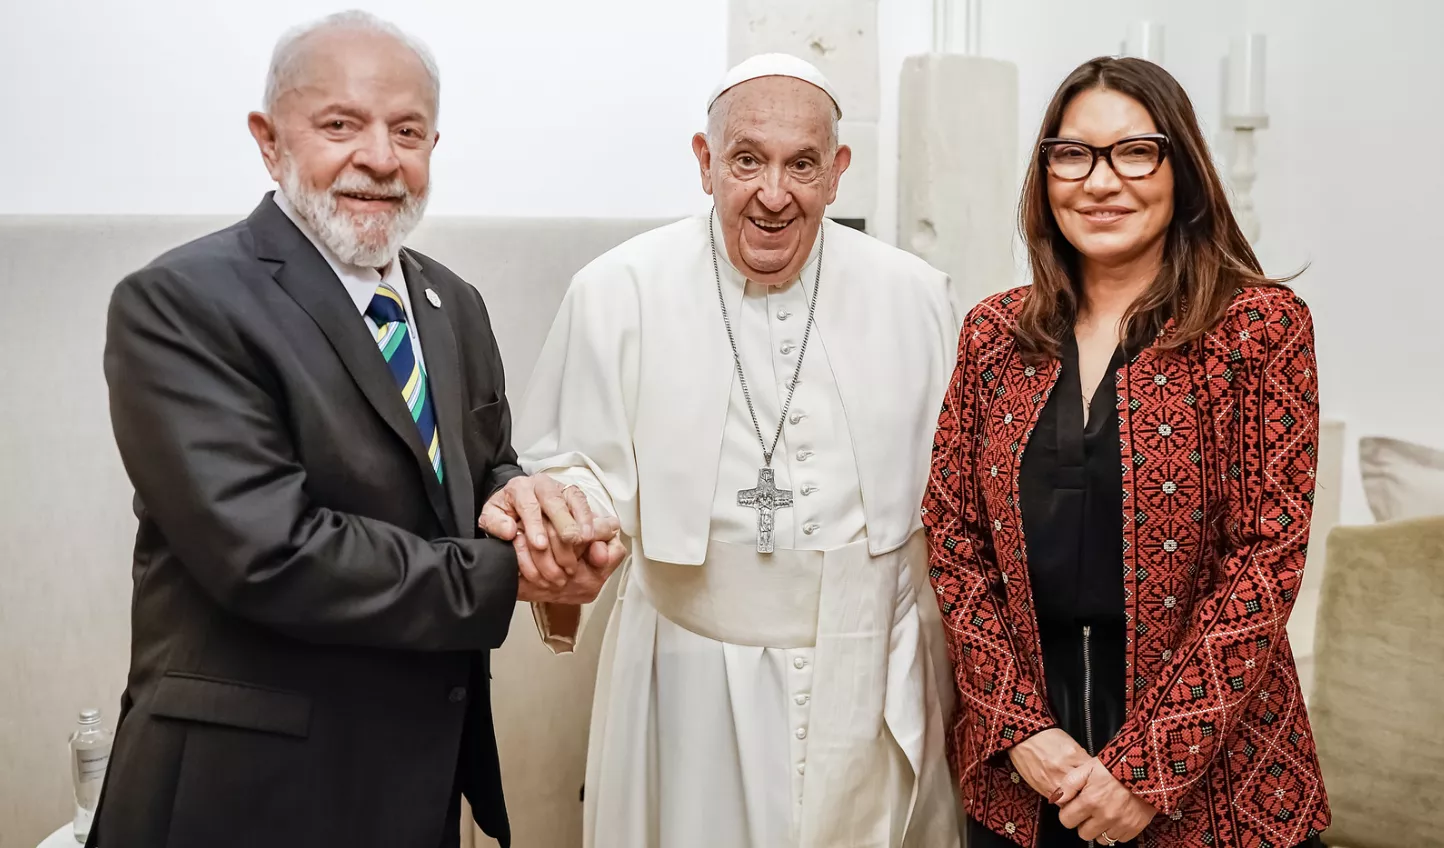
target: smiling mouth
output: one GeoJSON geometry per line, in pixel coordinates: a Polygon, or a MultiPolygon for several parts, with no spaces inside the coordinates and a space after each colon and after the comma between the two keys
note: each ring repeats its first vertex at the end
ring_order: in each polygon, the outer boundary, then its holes
{"type": "Polygon", "coordinates": [[[1110,209],[1104,210],[1085,210],[1080,212],[1081,215],[1090,221],[1100,223],[1108,223],[1120,220],[1128,215],[1132,214],[1132,210],[1110,209]]]}
{"type": "Polygon", "coordinates": [[[358,192],[341,192],[340,196],[348,199],[365,202],[382,202],[391,203],[398,202],[402,200],[401,196],[391,195],[370,194],[358,192]]]}
{"type": "Polygon", "coordinates": [[[785,230],[792,224],[794,219],[780,222],[770,221],[753,217],[749,217],[749,221],[759,229],[768,234],[774,234],[779,233],[785,230]]]}

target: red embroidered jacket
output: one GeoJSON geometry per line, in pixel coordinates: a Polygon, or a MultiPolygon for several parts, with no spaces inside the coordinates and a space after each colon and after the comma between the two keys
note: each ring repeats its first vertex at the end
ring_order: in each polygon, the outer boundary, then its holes
{"type": "MultiPolygon", "coordinates": [[[[1178,351],[1145,350],[1117,373],[1124,492],[1123,535],[1129,689],[1125,725],[1097,755],[1116,778],[1160,811],[1140,843],[1155,848],[1290,848],[1323,831],[1331,818],[1285,627],[1302,576],[1314,493],[1318,408],[1312,321],[1307,306],[1286,288],[1252,288],[1239,292],[1216,330],[1178,351]]],[[[1042,798],[1011,770],[1007,748],[1054,723],[1047,700],[1019,506],[1018,470],[1029,436],[1062,368],[1057,360],[1033,366],[1022,361],[1012,336],[1026,287],[989,298],[972,310],[963,327],[956,370],[941,412],[923,518],[930,540],[931,574],[943,617],[959,698],[948,750],[969,815],[1025,847],[1034,845],[1042,798]]]]}

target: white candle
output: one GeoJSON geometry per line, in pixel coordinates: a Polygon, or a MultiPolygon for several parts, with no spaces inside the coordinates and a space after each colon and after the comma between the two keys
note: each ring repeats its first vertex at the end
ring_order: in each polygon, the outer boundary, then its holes
{"type": "Polygon", "coordinates": [[[1143,59],[1161,65],[1164,57],[1164,29],[1162,24],[1151,22],[1137,22],[1129,25],[1124,48],[1124,55],[1143,59]]]}
{"type": "Polygon", "coordinates": [[[1251,34],[1245,37],[1233,39],[1227,65],[1227,82],[1225,106],[1225,114],[1232,116],[1266,116],[1265,87],[1265,36],[1261,34],[1251,34]]]}
{"type": "Polygon", "coordinates": [[[953,25],[953,0],[933,0],[933,53],[952,53],[954,41],[953,25]]]}
{"type": "Polygon", "coordinates": [[[980,56],[981,32],[981,0],[933,0],[933,53],[955,53],[960,49],[963,55],[980,56]]]}

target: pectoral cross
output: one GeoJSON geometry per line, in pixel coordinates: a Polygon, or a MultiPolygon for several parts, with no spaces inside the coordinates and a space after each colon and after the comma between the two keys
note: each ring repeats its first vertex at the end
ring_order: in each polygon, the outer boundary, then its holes
{"type": "Polygon", "coordinates": [[[774,553],[774,540],[775,510],[793,507],[792,490],[776,489],[774,470],[768,467],[759,469],[758,481],[755,488],[739,490],[737,502],[739,506],[756,508],[758,515],[757,549],[759,553],[774,553]]]}

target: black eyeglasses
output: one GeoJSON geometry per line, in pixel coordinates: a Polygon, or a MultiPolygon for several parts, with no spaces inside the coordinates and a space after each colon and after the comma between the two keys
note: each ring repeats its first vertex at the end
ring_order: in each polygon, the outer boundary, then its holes
{"type": "Polygon", "coordinates": [[[1096,147],[1074,139],[1046,138],[1040,143],[1040,157],[1048,173],[1056,179],[1073,182],[1085,180],[1090,176],[1100,158],[1106,159],[1110,167],[1118,177],[1131,180],[1144,179],[1157,172],[1167,155],[1170,145],[1169,139],[1163,134],[1154,133],[1127,137],[1105,147],[1096,147]]]}

